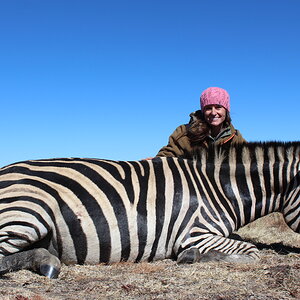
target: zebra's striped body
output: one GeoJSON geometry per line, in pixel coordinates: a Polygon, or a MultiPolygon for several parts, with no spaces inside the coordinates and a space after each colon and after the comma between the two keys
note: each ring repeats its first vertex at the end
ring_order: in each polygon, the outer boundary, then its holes
{"type": "MultiPolygon", "coordinates": [[[[219,149],[215,149],[208,155],[200,153],[198,159],[192,160],[173,158],[156,158],[152,160],[126,162],[91,159],[57,159],[21,162],[2,168],[0,172],[0,257],[0,272],[5,273],[9,267],[9,258],[22,251],[38,247],[45,248],[64,263],[88,263],[153,260],[173,258],[180,262],[192,262],[207,258],[209,253],[216,251],[225,255],[223,259],[233,261],[241,258],[245,261],[258,258],[258,250],[251,244],[226,238],[234,231],[244,225],[260,217],[275,211],[282,211],[288,224],[295,232],[300,232],[300,143],[286,143],[249,144],[231,149],[225,154],[219,149]]],[[[22,267],[10,266],[10,270],[22,267]]],[[[60,269],[56,262],[54,268],[60,269]]]]}

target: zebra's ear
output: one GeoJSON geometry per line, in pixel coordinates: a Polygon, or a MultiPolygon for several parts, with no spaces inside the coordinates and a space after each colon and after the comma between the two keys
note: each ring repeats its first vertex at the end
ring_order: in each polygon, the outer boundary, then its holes
{"type": "Polygon", "coordinates": [[[198,111],[195,111],[191,113],[190,113],[189,117],[190,115],[190,119],[189,124],[197,120],[204,120],[203,115],[201,110],[196,110],[198,111]]]}

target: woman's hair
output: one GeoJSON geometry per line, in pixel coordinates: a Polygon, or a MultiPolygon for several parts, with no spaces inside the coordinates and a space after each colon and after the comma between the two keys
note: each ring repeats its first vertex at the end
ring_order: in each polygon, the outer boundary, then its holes
{"type": "MultiPolygon", "coordinates": [[[[211,135],[211,128],[207,122],[206,122],[202,112],[197,112],[197,119],[192,121],[189,125],[187,132],[187,137],[188,137],[190,141],[192,146],[199,145],[207,136],[211,135]]],[[[230,114],[227,110],[226,115],[226,117],[223,124],[225,128],[231,125],[231,119],[230,114]]]]}

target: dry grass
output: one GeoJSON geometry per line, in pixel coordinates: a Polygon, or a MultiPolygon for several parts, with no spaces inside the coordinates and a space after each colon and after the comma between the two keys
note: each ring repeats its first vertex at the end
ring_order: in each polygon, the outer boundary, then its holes
{"type": "Polygon", "coordinates": [[[288,227],[284,221],[282,214],[278,213],[275,213],[259,219],[255,221],[240,229],[238,233],[244,238],[249,239],[255,242],[266,243],[266,244],[277,243],[281,243],[287,246],[292,246],[300,248],[300,236],[298,235],[292,230],[288,227]]]}
{"type": "MultiPolygon", "coordinates": [[[[271,250],[262,250],[261,261],[253,264],[207,263],[199,263],[192,265],[177,265],[174,261],[168,260],[152,263],[121,263],[108,266],[104,265],[88,266],[64,266],[58,280],[51,280],[25,270],[9,274],[0,278],[0,299],[7,300],[86,299],[186,299],[211,299],[215,300],[248,299],[269,300],[300,299],[300,252],[286,255],[280,255],[271,250]]],[[[279,243],[284,240],[285,245],[299,248],[300,239],[299,235],[289,231],[282,223],[281,216],[274,215],[242,229],[238,233],[242,236],[264,244],[267,239],[271,243],[279,243]]]]}

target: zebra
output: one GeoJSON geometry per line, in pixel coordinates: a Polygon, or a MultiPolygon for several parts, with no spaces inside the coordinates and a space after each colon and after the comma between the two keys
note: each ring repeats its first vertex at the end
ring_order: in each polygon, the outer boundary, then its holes
{"type": "Polygon", "coordinates": [[[276,211],[282,212],[286,222],[295,232],[300,233],[300,142],[264,142],[232,146],[225,150],[219,147],[197,152],[194,159],[163,157],[157,157],[151,160],[129,161],[116,161],[100,159],[66,158],[30,160],[9,165],[0,169],[0,274],[27,268],[49,278],[57,278],[62,264],[86,264],[111,263],[123,261],[139,262],[172,259],[180,263],[192,263],[216,260],[220,261],[248,263],[259,260],[259,250],[251,243],[229,238],[231,233],[258,218],[276,211]]]}

